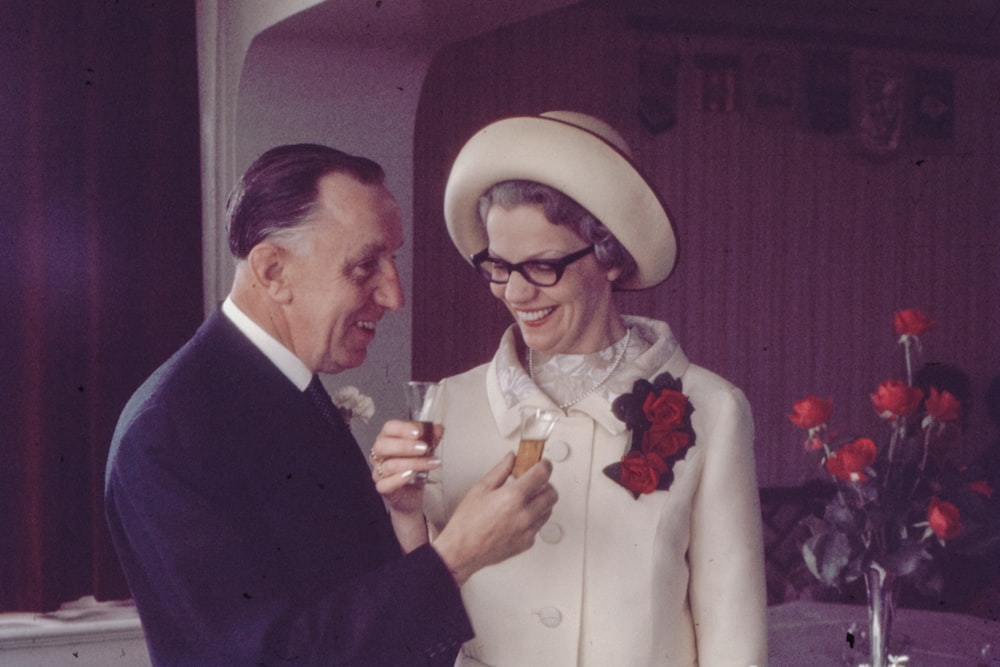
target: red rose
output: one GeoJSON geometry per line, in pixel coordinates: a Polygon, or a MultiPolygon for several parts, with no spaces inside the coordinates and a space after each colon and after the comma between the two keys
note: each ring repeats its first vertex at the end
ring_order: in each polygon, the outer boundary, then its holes
{"type": "Polygon", "coordinates": [[[951,539],[959,535],[963,529],[959,509],[952,503],[941,500],[935,496],[930,499],[927,515],[928,524],[930,528],[939,539],[951,539]]]}
{"type": "Polygon", "coordinates": [[[621,462],[621,482],[627,489],[639,493],[648,494],[655,490],[662,472],[666,470],[666,466],[662,459],[655,454],[648,455],[637,451],[632,451],[625,455],[621,462]]]}
{"type": "Polygon", "coordinates": [[[793,413],[788,414],[788,418],[797,426],[804,429],[812,429],[826,423],[832,411],[832,398],[823,399],[814,395],[811,395],[793,404],[793,413]]]}
{"type": "Polygon", "coordinates": [[[647,419],[654,425],[677,425],[681,423],[687,406],[688,400],[686,396],[673,390],[665,389],[658,394],[650,392],[643,403],[643,411],[647,419]]]}
{"type": "Polygon", "coordinates": [[[818,437],[814,437],[810,438],[807,438],[803,445],[804,450],[810,452],[817,451],[823,448],[824,444],[823,440],[818,437]]]}
{"type": "Polygon", "coordinates": [[[867,480],[868,476],[865,471],[876,459],[876,447],[873,441],[867,438],[859,438],[843,446],[828,456],[824,462],[825,469],[833,476],[844,481],[854,482],[867,480]]]}
{"type": "Polygon", "coordinates": [[[967,487],[974,492],[991,500],[992,498],[994,490],[988,481],[983,480],[979,480],[968,483],[967,487]]]}
{"type": "Polygon", "coordinates": [[[875,393],[870,395],[872,403],[876,411],[882,418],[889,418],[912,414],[918,407],[923,397],[923,393],[918,387],[911,387],[901,380],[888,380],[881,383],[875,393]]]}
{"type": "Polygon", "coordinates": [[[961,408],[960,402],[948,391],[943,391],[939,392],[934,386],[929,389],[929,395],[925,403],[925,407],[930,415],[939,421],[948,422],[956,421],[960,418],[961,408]]]}
{"type": "Polygon", "coordinates": [[[920,311],[915,309],[907,309],[894,312],[894,328],[897,334],[901,336],[920,336],[933,328],[935,321],[930,319],[920,311]]]}
{"type": "Polygon", "coordinates": [[[655,423],[642,436],[641,450],[648,454],[654,453],[664,459],[668,458],[676,454],[690,443],[690,434],[672,426],[655,423]]]}

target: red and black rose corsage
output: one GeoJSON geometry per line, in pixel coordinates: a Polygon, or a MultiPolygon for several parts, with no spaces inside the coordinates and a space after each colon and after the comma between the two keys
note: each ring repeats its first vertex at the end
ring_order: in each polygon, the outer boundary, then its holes
{"type": "Polygon", "coordinates": [[[688,449],[695,444],[695,434],[690,420],[695,408],[682,392],[682,381],[665,372],[650,382],[644,379],[636,380],[631,393],[620,395],[611,406],[615,416],[626,424],[632,432],[631,448],[620,461],[603,468],[607,476],[633,493],[634,497],[669,488],[674,478],[673,465],[685,456],[688,449]]]}

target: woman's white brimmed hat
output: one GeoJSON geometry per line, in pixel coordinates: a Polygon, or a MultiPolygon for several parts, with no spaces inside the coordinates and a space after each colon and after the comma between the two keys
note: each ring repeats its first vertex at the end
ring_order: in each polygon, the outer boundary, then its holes
{"type": "Polygon", "coordinates": [[[657,285],[668,277],[675,263],[677,251],[676,238],[666,209],[653,187],[633,165],[627,143],[617,131],[599,119],[578,112],[554,111],[535,117],[512,117],[497,121],[478,131],[460,151],[452,167],[445,191],[444,211],[447,227],[453,241],[467,261],[489,244],[485,228],[479,217],[478,200],[493,184],[510,180],[529,180],[553,187],[579,203],[607,227],[635,259],[638,269],[629,280],[618,286],[623,289],[643,289],[657,285]]]}

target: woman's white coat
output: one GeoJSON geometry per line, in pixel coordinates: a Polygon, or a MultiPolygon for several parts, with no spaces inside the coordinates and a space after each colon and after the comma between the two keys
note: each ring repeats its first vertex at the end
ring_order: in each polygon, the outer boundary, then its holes
{"type": "MultiPolygon", "coordinates": [[[[741,667],[766,665],[766,605],[760,511],[754,463],[752,416],[743,393],[721,377],[689,363],[664,322],[629,316],[625,321],[653,347],[621,368],[604,392],[590,395],[569,409],[549,438],[544,455],[553,462],[552,482],[560,498],[531,550],[476,573],[462,589],[477,637],[465,646],[457,664],[508,667],[610,666],[741,667]],[[678,378],[695,409],[692,418],[697,442],[674,468],[675,478],[669,489],[635,497],[604,474],[603,469],[628,451],[631,432],[611,413],[610,398],[627,391],[640,376],[650,380],[664,371],[678,378]]],[[[442,527],[467,490],[508,451],[517,449],[520,405],[554,406],[540,391],[508,406],[499,378],[525,373],[519,364],[511,364],[514,328],[507,332],[494,361],[445,380],[445,435],[438,452],[443,462],[437,482],[426,487],[426,508],[431,524],[442,527]]]]}

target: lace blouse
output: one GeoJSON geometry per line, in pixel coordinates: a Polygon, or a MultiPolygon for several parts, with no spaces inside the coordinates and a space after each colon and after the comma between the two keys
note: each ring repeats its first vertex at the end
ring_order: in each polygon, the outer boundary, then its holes
{"type": "MultiPolygon", "coordinates": [[[[511,406],[541,391],[557,404],[563,404],[588,394],[593,386],[603,378],[615,362],[622,339],[597,352],[586,354],[556,354],[546,358],[539,354],[534,357],[534,379],[528,373],[527,348],[514,326],[503,337],[497,355],[498,378],[506,404],[511,406]]],[[[632,331],[619,368],[593,392],[611,402],[615,397],[630,390],[634,379],[645,376],[664,362],[673,352],[677,345],[676,340],[668,333],[664,336],[644,318],[624,316],[623,321],[632,331]]]]}

